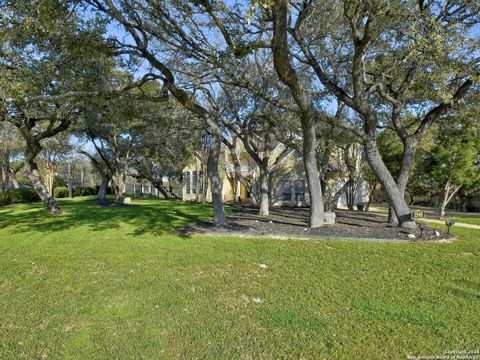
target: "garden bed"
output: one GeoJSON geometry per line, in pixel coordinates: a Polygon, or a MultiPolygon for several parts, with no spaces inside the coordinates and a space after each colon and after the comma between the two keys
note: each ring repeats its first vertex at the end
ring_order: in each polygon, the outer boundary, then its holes
{"type": "Polygon", "coordinates": [[[232,211],[228,226],[215,227],[211,221],[207,221],[183,227],[180,231],[187,234],[204,234],[246,236],[268,236],[284,238],[329,239],[337,239],[373,241],[389,241],[393,240],[408,241],[442,241],[450,239],[450,235],[429,227],[423,231],[423,237],[420,230],[404,229],[387,223],[385,215],[361,211],[335,210],[337,223],[313,229],[308,228],[309,208],[272,208],[269,216],[258,216],[258,209],[234,203],[231,207],[232,211]],[[411,234],[416,236],[412,239],[411,234]]]}

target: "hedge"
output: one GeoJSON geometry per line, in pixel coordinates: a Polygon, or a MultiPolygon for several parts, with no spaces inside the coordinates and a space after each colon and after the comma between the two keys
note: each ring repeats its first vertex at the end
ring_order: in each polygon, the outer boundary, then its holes
{"type": "Polygon", "coordinates": [[[67,187],[59,186],[61,187],[58,187],[54,188],[53,193],[54,198],[64,198],[68,196],[68,191],[67,187]]]}
{"type": "MultiPolygon", "coordinates": [[[[97,188],[95,187],[74,187],[73,190],[73,195],[74,197],[87,196],[96,195],[97,193],[97,188]]],[[[53,194],[55,198],[63,198],[68,197],[68,188],[66,187],[59,186],[54,189],[53,194]]]]}
{"type": "Polygon", "coordinates": [[[27,203],[40,201],[40,198],[34,189],[28,188],[21,188],[17,189],[14,189],[10,191],[12,198],[12,203],[16,204],[17,203],[27,203]]]}
{"type": "Polygon", "coordinates": [[[29,203],[33,202],[40,201],[40,198],[34,190],[30,188],[22,188],[20,189],[14,189],[10,191],[6,190],[0,191],[0,206],[4,206],[12,204],[23,203],[29,203]]]}
{"type": "Polygon", "coordinates": [[[10,192],[11,191],[4,190],[2,191],[0,191],[0,206],[6,206],[12,204],[12,198],[10,192]]]}

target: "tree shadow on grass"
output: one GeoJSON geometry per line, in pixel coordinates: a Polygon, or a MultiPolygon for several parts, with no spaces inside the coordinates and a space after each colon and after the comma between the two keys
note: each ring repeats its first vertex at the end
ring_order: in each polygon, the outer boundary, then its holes
{"type": "Polygon", "coordinates": [[[177,201],[159,200],[143,200],[138,204],[130,206],[115,207],[107,206],[97,206],[91,198],[77,198],[79,199],[61,201],[61,205],[65,212],[63,215],[48,215],[42,204],[33,204],[16,206],[5,208],[0,208],[0,229],[8,229],[14,233],[21,233],[33,231],[44,232],[54,232],[63,231],[80,227],[86,227],[91,231],[103,231],[113,229],[120,229],[123,225],[127,225],[126,235],[137,236],[146,234],[161,235],[165,233],[176,233],[177,229],[188,224],[210,219],[212,214],[210,205],[204,204],[189,204],[177,201]]]}

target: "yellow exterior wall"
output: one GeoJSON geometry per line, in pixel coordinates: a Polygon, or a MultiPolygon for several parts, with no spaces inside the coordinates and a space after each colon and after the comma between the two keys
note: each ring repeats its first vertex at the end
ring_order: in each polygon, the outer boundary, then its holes
{"type": "MultiPolygon", "coordinates": [[[[304,168],[303,159],[296,151],[290,151],[286,156],[283,152],[284,146],[280,145],[275,148],[271,157],[271,177],[270,181],[271,205],[276,206],[286,205],[287,206],[309,206],[309,197],[304,168]],[[283,191],[284,180],[290,185],[290,198],[284,200],[283,191]],[[300,184],[304,184],[303,189],[304,192],[299,191],[300,184]],[[281,160],[276,161],[281,154],[285,155],[281,160]]],[[[219,163],[219,172],[222,182],[222,192],[223,200],[226,202],[235,200],[236,181],[234,177],[234,170],[233,163],[230,152],[227,147],[223,147],[219,163]]],[[[253,161],[243,148],[243,144],[239,141],[237,144],[241,165],[247,167],[249,173],[257,180],[259,172],[253,161]]],[[[204,176],[207,186],[205,194],[205,200],[203,194],[187,194],[185,182],[183,186],[183,200],[188,201],[204,201],[211,202],[211,193],[208,178],[204,176]]],[[[206,176],[206,165],[201,162],[198,158],[194,158],[190,164],[184,168],[184,173],[188,171],[198,171],[202,170],[206,176]]],[[[331,174],[326,176],[329,184],[329,188],[336,190],[341,186],[341,182],[335,175],[331,174]]],[[[240,194],[242,201],[249,199],[246,187],[240,183],[240,194]]],[[[358,195],[362,198],[365,197],[364,191],[360,191],[358,195]]],[[[356,202],[361,202],[364,200],[360,199],[356,202]]]]}
{"type": "Polygon", "coordinates": [[[271,204],[274,206],[286,205],[295,206],[303,206],[307,205],[309,201],[308,196],[308,190],[306,187],[306,180],[302,158],[293,150],[289,155],[279,162],[273,169],[271,180],[271,204]],[[304,201],[297,203],[295,193],[295,181],[305,181],[305,186],[304,201]],[[283,188],[282,190],[283,181],[290,181],[291,189],[291,196],[290,200],[285,200],[283,197],[283,188]]]}

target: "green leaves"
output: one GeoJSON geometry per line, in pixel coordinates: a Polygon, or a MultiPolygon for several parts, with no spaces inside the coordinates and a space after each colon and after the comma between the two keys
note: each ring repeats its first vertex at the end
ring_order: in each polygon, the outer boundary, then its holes
{"type": "Polygon", "coordinates": [[[456,185],[468,185],[477,181],[480,176],[480,164],[478,163],[480,151],[480,144],[478,131],[474,129],[466,128],[460,125],[455,126],[447,125],[440,129],[436,145],[432,150],[427,159],[429,165],[430,173],[439,184],[444,184],[447,180],[456,185]]]}

